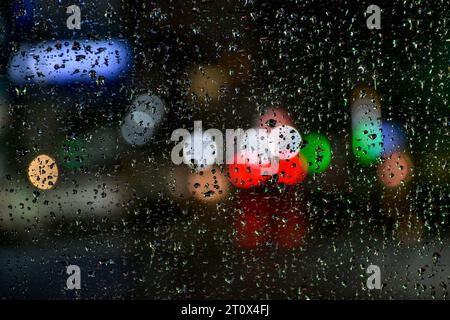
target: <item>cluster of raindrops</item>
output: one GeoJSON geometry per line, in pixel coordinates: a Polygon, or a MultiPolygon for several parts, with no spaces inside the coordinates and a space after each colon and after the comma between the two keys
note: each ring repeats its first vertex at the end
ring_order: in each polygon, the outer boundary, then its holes
{"type": "Polygon", "coordinates": [[[443,249],[450,243],[450,129],[450,61],[449,4],[445,1],[393,1],[382,4],[381,29],[367,29],[367,5],[342,1],[334,6],[313,1],[157,2],[114,0],[86,0],[79,4],[82,13],[81,29],[68,29],[65,3],[40,0],[12,1],[0,7],[0,52],[0,260],[0,297],[80,298],[77,293],[60,287],[65,265],[80,264],[88,291],[81,291],[81,298],[241,298],[246,299],[447,298],[449,258],[443,249]],[[367,269],[372,264],[382,269],[382,290],[366,288],[367,269]],[[190,133],[179,145],[180,164],[172,161],[172,153],[178,142],[170,138],[178,129],[190,133]],[[226,131],[244,128],[245,134],[227,140],[226,131]],[[204,126],[197,131],[198,120],[204,126]]]}

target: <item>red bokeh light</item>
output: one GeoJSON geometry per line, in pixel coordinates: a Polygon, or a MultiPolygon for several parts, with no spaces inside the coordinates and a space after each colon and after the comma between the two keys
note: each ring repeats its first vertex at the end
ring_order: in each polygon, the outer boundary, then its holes
{"type": "MultiPolygon", "coordinates": [[[[245,159],[245,163],[239,164],[237,162],[237,155],[235,155],[235,163],[228,165],[228,176],[232,184],[236,187],[242,189],[246,189],[259,186],[268,180],[270,176],[262,174],[264,168],[269,168],[271,164],[263,164],[255,163],[257,164],[250,163],[248,158],[245,159]]],[[[241,160],[243,159],[243,156],[239,156],[241,160]]]]}
{"type": "Polygon", "coordinates": [[[278,171],[278,183],[283,183],[286,185],[294,185],[303,181],[307,175],[308,171],[308,168],[306,160],[303,155],[299,155],[294,157],[290,159],[280,159],[278,171]]]}
{"type": "Polygon", "coordinates": [[[253,248],[267,241],[270,231],[270,208],[268,207],[269,201],[264,201],[264,197],[261,195],[245,194],[241,194],[238,202],[238,206],[242,214],[238,214],[235,219],[236,239],[239,245],[244,248],[253,248]]]}
{"type": "Polygon", "coordinates": [[[298,200],[298,189],[291,188],[280,194],[262,194],[251,191],[241,191],[238,195],[238,200],[236,206],[238,214],[235,217],[236,241],[240,247],[249,249],[258,247],[271,241],[277,244],[281,248],[289,249],[301,246],[307,230],[308,221],[305,215],[305,206],[303,202],[298,200]]]}

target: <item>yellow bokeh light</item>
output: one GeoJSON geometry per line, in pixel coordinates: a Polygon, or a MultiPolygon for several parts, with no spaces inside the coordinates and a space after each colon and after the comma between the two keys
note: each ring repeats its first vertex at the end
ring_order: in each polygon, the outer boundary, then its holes
{"type": "Polygon", "coordinates": [[[58,179],[58,173],[59,175],[58,167],[55,160],[48,155],[42,154],[33,159],[29,165],[28,170],[28,177],[31,184],[35,187],[42,190],[48,190],[52,189],[55,185],[58,179]]]}
{"type": "Polygon", "coordinates": [[[229,80],[227,76],[225,71],[220,68],[216,66],[207,66],[203,67],[200,67],[194,70],[193,71],[190,76],[191,83],[189,91],[191,98],[195,97],[195,100],[201,105],[207,105],[216,103],[220,100],[223,93],[225,87],[228,83],[229,80]]]}

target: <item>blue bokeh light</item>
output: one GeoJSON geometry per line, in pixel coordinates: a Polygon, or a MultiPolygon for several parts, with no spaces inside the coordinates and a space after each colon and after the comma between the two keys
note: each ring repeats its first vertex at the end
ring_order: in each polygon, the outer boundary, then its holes
{"type": "Polygon", "coordinates": [[[13,54],[9,63],[8,72],[11,81],[15,84],[23,85],[29,83],[44,85],[83,83],[93,83],[100,80],[107,84],[121,79],[127,76],[133,62],[132,50],[127,41],[123,40],[93,41],[95,40],[61,40],[59,41],[47,41],[36,44],[22,43],[18,51],[13,54]]]}
{"type": "Polygon", "coordinates": [[[403,151],[405,147],[406,141],[406,136],[405,132],[402,127],[402,126],[397,123],[388,121],[383,121],[382,125],[383,143],[383,154],[385,157],[395,152],[403,151]]]}

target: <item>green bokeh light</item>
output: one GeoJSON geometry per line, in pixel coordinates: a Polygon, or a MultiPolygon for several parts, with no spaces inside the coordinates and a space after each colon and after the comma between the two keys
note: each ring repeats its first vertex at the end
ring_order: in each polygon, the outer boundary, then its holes
{"type": "Polygon", "coordinates": [[[68,169],[76,169],[80,168],[85,165],[85,162],[88,157],[84,140],[80,138],[73,139],[67,139],[62,142],[59,147],[57,155],[59,164],[68,169]]]}
{"type": "Polygon", "coordinates": [[[373,163],[377,162],[381,155],[383,150],[383,139],[381,125],[377,120],[377,123],[372,122],[368,122],[360,125],[353,130],[352,139],[352,146],[353,152],[358,162],[362,165],[367,166],[373,163]]]}
{"type": "Polygon", "coordinates": [[[318,133],[311,133],[304,136],[303,139],[303,145],[300,153],[304,156],[308,164],[308,173],[311,174],[324,172],[329,166],[331,161],[331,149],[329,141],[325,135],[318,133]]]}

